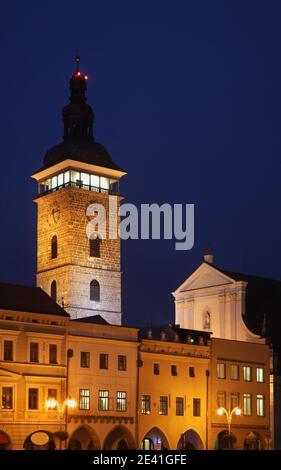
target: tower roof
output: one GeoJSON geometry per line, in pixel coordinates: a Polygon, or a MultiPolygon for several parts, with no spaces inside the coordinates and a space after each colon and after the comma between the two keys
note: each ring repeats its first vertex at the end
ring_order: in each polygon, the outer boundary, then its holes
{"type": "Polygon", "coordinates": [[[120,167],[113,162],[108,152],[103,145],[96,142],[93,133],[94,113],[91,107],[87,102],[86,94],[88,77],[81,72],[79,67],[80,59],[76,57],[77,68],[71,77],[69,83],[70,92],[69,103],[62,109],[62,117],[64,125],[64,130],[63,141],[48,150],[44,158],[44,168],[50,167],[67,159],[73,160],[122,171],[120,167]]]}

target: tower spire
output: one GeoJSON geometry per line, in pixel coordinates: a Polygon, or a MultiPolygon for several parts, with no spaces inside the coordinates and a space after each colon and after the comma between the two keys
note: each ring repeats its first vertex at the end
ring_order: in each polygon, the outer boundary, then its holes
{"type": "Polygon", "coordinates": [[[77,75],[80,70],[80,56],[78,55],[75,56],[76,68],[76,74],[77,72],[77,75]]]}
{"type": "Polygon", "coordinates": [[[91,108],[87,103],[86,93],[87,87],[87,75],[82,74],[80,70],[80,56],[76,54],[75,58],[76,66],[76,70],[71,77],[69,82],[70,94],[70,104],[64,107],[63,111],[64,131],[64,140],[68,139],[93,140],[93,130],[94,114],[91,108]]]}

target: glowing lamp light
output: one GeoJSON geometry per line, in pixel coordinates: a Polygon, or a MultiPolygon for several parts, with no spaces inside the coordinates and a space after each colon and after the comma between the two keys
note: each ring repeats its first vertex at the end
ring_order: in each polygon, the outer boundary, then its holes
{"type": "Polygon", "coordinates": [[[221,416],[222,416],[224,412],[223,408],[219,408],[217,411],[217,414],[221,416]]]}
{"type": "Polygon", "coordinates": [[[235,413],[237,416],[241,415],[241,409],[239,408],[238,407],[235,411],[235,413]]]}
{"type": "Polygon", "coordinates": [[[81,76],[81,72],[79,70],[77,73],[77,76],[81,76]]]}
{"type": "Polygon", "coordinates": [[[86,79],[84,80],[88,80],[88,76],[86,74],[84,78],[86,79]]]}
{"type": "Polygon", "coordinates": [[[45,405],[46,408],[51,409],[55,409],[57,405],[57,401],[54,399],[48,398],[50,399],[46,400],[45,405]]]}
{"type": "Polygon", "coordinates": [[[77,403],[75,399],[72,399],[71,397],[67,399],[66,404],[68,408],[75,408],[77,407],[77,403]]]}

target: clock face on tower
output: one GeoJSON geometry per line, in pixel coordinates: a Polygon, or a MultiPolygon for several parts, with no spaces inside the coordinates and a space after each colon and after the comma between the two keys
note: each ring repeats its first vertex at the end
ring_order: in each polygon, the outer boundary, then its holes
{"type": "Polygon", "coordinates": [[[59,222],[60,216],[60,208],[58,204],[57,203],[53,203],[55,204],[50,208],[48,216],[48,224],[51,226],[55,225],[59,222]]]}

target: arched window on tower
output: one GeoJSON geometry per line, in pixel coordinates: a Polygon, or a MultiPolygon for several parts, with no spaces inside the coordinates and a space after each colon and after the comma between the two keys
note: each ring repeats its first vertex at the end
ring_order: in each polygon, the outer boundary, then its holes
{"type": "Polygon", "coordinates": [[[94,237],[89,239],[89,247],[90,257],[93,257],[100,258],[101,254],[100,253],[100,248],[102,241],[99,235],[98,234],[94,234],[93,236],[94,237]]]}
{"type": "Polygon", "coordinates": [[[100,286],[98,281],[96,280],[92,280],[90,284],[90,300],[93,301],[99,302],[100,300],[100,286]]]}
{"type": "Polygon", "coordinates": [[[56,303],[57,299],[57,284],[55,280],[53,280],[51,284],[51,290],[50,295],[51,293],[51,297],[56,303]]]}
{"type": "Polygon", "coordinates": [[[51,243],[51,259],[53,259],[57,258],[58,250],[58,246],[57,237],[55,234],[52,238],[51,243]]]}
{"type": "Polygon", "coordinates": [[[205,311],[203,314],[203,329],[210,329],[211,327],[211,316],[209,311],[205,311]]]}

